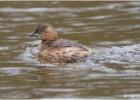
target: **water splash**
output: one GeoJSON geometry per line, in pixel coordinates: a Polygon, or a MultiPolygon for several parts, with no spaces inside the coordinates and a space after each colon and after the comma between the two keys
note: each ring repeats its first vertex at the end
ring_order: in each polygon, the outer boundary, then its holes
{"type": "Polygon", "coordinates": [[[100,63],[111,63],[126,64],[140,64],[140,44],[135,44],[133,45],[125,46],[117,47],[119,46],[114,46],[107,48],[97,48],[95,51],[95,55],[93,55],[94,60],[99,62],[100,63]]]}
{"type": "Polygon", "coordinates": [[[36,55],[39,51],[39,47],[27,47],[23,53],[18,56],[18,59],[20,59],[25,62],[28,63],[36,64],[40,63],[36,55]]]}
{"type": "MultiPolygon", "coordinates": [[[[100,65],[104,63],[110,63],[127,64],[140,64],[140,44],[134,44],[136,45],[125,46],[117,47],[119,46],[114,46],[106,48],[96,48],[93,52],[95,53],[93,54],[86,60],[86,64],[90,65],[94,66],[92,65],[100,64],[100,65]]],[[[20,56],[23,60],[27,61],[27,62],[38,63],[38,60],[36,55],[39,51],[39,47],[27,47],[25,51],[26,52],[23,52],[20,56]]]]}

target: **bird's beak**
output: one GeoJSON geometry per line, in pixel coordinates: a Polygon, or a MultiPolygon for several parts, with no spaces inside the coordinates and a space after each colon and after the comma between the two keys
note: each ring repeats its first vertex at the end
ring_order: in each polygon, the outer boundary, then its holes
{"type": "Polygon", "coordinates": [[[38,37],[38,33],[32,32],[34,33],[30,33],[29,36],[30,37],[38,37]]]}
{"type": "Polygon", "coordinates": [[[38,26],[34,32],[29,35],[29,37],[38,37],[38,36],[40,32],[40,26],[38,26]]]}

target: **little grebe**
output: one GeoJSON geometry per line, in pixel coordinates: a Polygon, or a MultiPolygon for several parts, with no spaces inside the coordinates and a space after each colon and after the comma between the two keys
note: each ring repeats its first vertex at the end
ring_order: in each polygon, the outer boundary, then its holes
{"type": "Polygon", "coordinates": [[[43,60],[51,62],[63,62],[67,63],[83,61],[86,58],[91,54],[91,49],[87,47],[82,44],[81,44],[76,41],[69,40],[67,39],[63,39],[59,38],[58,34],[57,33],[51,25],[45,24],[40,24],[32,35],[33,36],[37,36],[41,41],[42,39],[41,44],[41,51],[39,53],[39,58],[40,56],[43,60]]]}

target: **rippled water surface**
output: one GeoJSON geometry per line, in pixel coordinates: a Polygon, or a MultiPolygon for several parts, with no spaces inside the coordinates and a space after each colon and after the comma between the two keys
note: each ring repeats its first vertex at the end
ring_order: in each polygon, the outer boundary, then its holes
{"type": "Polygon", "coordinates": [[[60,2],[54,1],[56,2],[0,2],[0,81],[0,98],[67,98],[131,98],[140,98],[140,2],[60,2]],[[35,53],[37,50],[36,46],[40,41],[33,38],[29,38],[28,34],[34,31],[35,27],[41,22],[46,22],[50,23],[55,26],[57,31],[59,32],[62,37],[69,39],[77,40],[93,49],[94,54],[89,57],[86,62],[69,64],[49,64],[51,63],[44,64],[40,63],[37,58],[33,56],[33,52],[35,53]]]}

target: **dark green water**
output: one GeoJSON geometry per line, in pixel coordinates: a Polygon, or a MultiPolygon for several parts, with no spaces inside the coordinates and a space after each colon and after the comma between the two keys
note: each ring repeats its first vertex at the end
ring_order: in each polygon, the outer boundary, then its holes
{"type": "Polygon", "coordinates": [[[110,99],[117,98],[140,98],[140,2],[72,2],[60,2],[54,1],[56,2],[0,2],[0,81],[0,99],[7,98],[99,98],[101,99],[106,98],[110,99]],[[35,45],[40,42],[35,39],[27,37],[29,33],[33,32],[36,27],[40,22],[47,22],[55,26],[57,31],[62,31],[61,36],[68,39],[78,40],[80,42],[91,47],[94,52],[93,59],[83,63],[73,64],[40,64],[36,58],[32,56],[32,51],[36,51],[35,45]]]}

